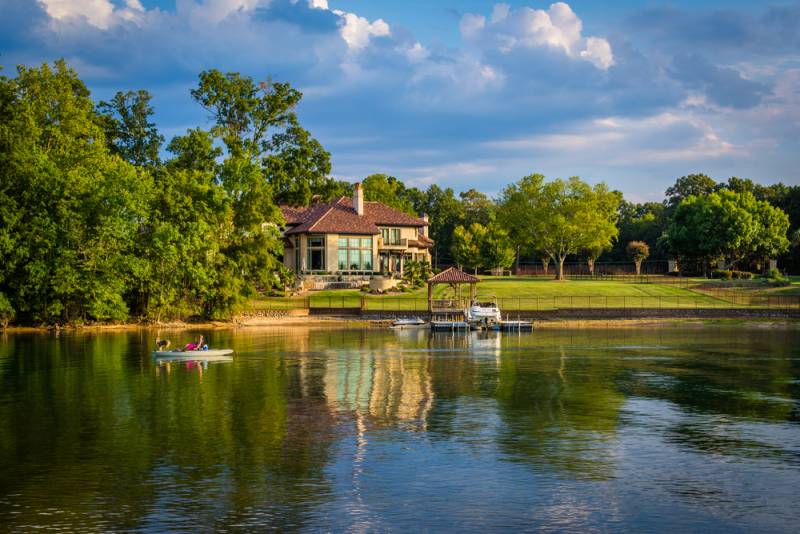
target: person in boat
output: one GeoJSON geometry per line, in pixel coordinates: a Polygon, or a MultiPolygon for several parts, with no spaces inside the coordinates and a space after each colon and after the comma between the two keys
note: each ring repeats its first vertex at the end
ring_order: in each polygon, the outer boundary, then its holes
{"type": "Polygon", "coordinates": [[[203,336],[201,334],[195,343],[192,342],[188,343],[184,346],[183,351],[188,351],[207,350],[207,345],[205,345],[205,341],[203,336]],[[206,347],[206,349],[203,348],[206,347]]]}

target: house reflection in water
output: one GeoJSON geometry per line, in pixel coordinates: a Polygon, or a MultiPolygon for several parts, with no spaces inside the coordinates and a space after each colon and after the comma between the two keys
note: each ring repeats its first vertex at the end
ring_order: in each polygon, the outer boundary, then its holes
{"type": "Polygon", "coordinates": [[[360,417],[365,417],[371,424],[386,425],[402,424],[425,430],[427,417],[433,403],[433,391],[430,370],[430,359],[427,354],[417,353],[410,357],[404,357],[399,347],[385,346],[381,352],[345,350],[337,351],[328,358],[325,379],[325,391],[328,402],[333,410],[351,412],[360,417]]]}

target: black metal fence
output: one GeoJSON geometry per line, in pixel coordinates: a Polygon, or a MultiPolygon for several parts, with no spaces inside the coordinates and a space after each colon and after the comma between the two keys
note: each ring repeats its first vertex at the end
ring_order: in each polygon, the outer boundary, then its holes
{"type": "MultiPolygon", "coordinates": [[[[565,309],[658,309],[662,310],[709,309],[747,309],[800,310],[800,295],[783,296],[779,295],[753,295],[742,292],[718,290],[700,294],[675,296],[628,295],[624,296],[602,295],[547,296],[535,297],[514,297],[496,298],[497,304],[503,314],[523,311],[543,311],[565,309]]],[[[428,308],[428,298],[395,296],[317,295],[302,297],[261,299],[251,304],[250,311],[265,310],[360,310],[366,312],[376,312],[411,311],[426,312],[428,308]]]]}

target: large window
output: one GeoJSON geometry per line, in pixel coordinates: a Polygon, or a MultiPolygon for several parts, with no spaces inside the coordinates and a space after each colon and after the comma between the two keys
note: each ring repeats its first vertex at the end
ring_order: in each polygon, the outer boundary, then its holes
{"type": "Polygon", "coordinates": [[[399,228],[381,228],[381,235],[384,245],[401,245],[401,232],[399,228]]]}
{"type": "Polygon", "coordinates": [[[373,267],[372,248],[372,237],[340,237],[338,241],[338,269],[341,271],[372,271],[373,267]]]}
{"type": "Polygon", "coordinates": [[[307,269],[313,271],[320,271],[325,270],[325,237],[309,237],[307,241],[308,247],[307,258],[307,269]]]}

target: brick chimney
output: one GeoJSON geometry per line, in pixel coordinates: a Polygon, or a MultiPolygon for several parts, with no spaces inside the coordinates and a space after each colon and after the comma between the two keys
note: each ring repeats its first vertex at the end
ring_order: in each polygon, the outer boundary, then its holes
{"type": "Polygon", "coordinates": [[[364,206],[363,191],[362,187],[360,183],[356,183],[354,186],[353,199],[353,207],[358,215],[364,215],[364,206]]]}
{"type": "MultiPolygon", "coordinates": [[[[427,236],[428,234],[428,226],[423,226],[420,231],[421,235],[427,236]]],[[[427,223],[429,221],[429,217],[427,213],[423,213],[422,215],[422,219],[427,223]]]]}

